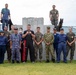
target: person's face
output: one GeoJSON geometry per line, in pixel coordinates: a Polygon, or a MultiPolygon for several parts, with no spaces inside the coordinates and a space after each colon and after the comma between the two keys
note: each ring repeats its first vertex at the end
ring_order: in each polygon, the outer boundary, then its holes
{"type": "Polygon", "coordinates": [[[64,32],[64,30],[61,30],[60,33],[63,34],[64,32]]]}
{"type": "Polygon", "coordinates": [[[27,26],[27,30],[30,30],[31,28],[31,26],[27,26]]]}
{"type": "Polygon", "coordinates": [[[40,28],[37,28],[37,32],[40,32],[40,28]]]}
{"type": "Polygon", "coordinates": [[[47,29],[47,32],[50,32],[50,29],[47,29]]]}
{"type": "Polygon", "coordinates": [[[54,33],[58,32],[56,31],[58,30],[53,30],[54,33]]]}
{"type": "Polygon", "coordinates": [[[5,8],[8,8],[8,4],[5,4],[5,8]]]}
{"type": "Polygon", "coordinates": [[[2,37],[3,35],[4,37],[4,33],[0,33],[2,37]]]}
{"type": "Polygon", "coordinates": [[[72,32],[72,28],[69,28],[69,32],[72,32]]]}
{"type": "Polygon", "coordinates": [[[11,29],[14,30],[14,26],[12,24],[11,29]]]}
{"type": "Polygon", "coordinates": [[[9,29],[6,27],[4,27],[4,30],[7,31],[9,29]]]}
{"type": "Polygon", "coordinates": [[[54,10],[56,6],[54,5],[52,7],[54,10]]]}
{"type": "Polygon", "coordinates": [[[14,33],[17,34],[18,32],[18,30],[14,30],[14,33]]]}

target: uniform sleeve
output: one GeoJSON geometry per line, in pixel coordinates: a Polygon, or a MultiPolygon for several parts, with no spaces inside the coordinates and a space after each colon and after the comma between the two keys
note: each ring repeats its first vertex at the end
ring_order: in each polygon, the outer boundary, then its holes
{"type": "Polygon", "coordinates": [[[25,30],[23,34],[26,34],[26,32],[25,30]]]}
{"type": "Polygon", "coordinates": [[[34,33],[34,31],[30,31],[32,32],[33,35],[34,33]]]}
{"type": "Polygon", "coordinates": [[[68,36],[66,34],[66,42],[68,40],[68,36]]]}
{"type": "Polygon", "coordinates": [[[57,37],[58,41],[59,43],[59,33],[57,37]]]}
{"type": "Polygon", "coordinates": [[[44,43],[46,43],[45,38],[45,34],[43,35],[44,43]]]}
{"type": "Polygon", "coordinates": [[[66,39],[68,42],[68,32],[66,35],[66,39]]]}
{"type": "Polygon", "coordinates": [[[7,45],[8,41],[8,38],[6,36],[5,38],[5,42],[7,45]]]}
{"type": "Polygon", "coordinates": [[[22,38],[20,34],[19,36],[19,40],[22,41],[22,38]]]}
{"type": "Polygon", "coordinates": [[[8,10],[8,15],[10,15],[10,10],[8,10]]]}
{"type": "Polygon", "coordinates": [[[43,35],[42,33],[42,37],[43,39],[43,35]]]}
{"type": "Polygon", "coordinates": [[[75,33],[74,36],[75,38],[75,33]]]}
{"type": "Polygon", "coordinates": [[[50,15],[52,15],[52,11],[50,11],[50,15]]]}
{"type": "Polygon", "coordinates": [[[54,35],[52,33],[52,37],[51,44],[55,43],[54,42],[54,35]]]}
{"type": "Polygon", "coordinates": [[[57,9],[56,14],[59,14],[58,10],[57,9]]]}
{"type": "Polygon", "coordinates": [[[1,14],[3,14],[3,8],[1,11],[1,14]]]}
{"type": "Polygon", "coordinates": [[[10,41],[12,41],[13,37],[12,39],[12,35],[10,35],[10,41]]]}

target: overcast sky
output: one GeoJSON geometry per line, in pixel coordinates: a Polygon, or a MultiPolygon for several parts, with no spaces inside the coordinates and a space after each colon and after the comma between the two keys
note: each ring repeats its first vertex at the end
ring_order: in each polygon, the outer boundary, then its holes
{"type": "Polygon", "coordinates": [[[49,25],[50,23],[49,16],[49,12],[52,8],[52,5],[55,4],[56,5],[56,9],[60,10],[59,11],[59,13],[60,17],[58,18],[64,18],[64,25],[67,26],[68,25],[69,26],[73,26],[71,25],[75,26],[76,24],[76,0],[0,0],[0,10],[5,7],[5,3],[8,3],[9,4],[9,8],[11,13],[11,18],[14,24],[18,24],[21,25],[22,23],[22,18],[25,17],[43,17],[44,19],[44,23],[45,25],[49,25]]]}

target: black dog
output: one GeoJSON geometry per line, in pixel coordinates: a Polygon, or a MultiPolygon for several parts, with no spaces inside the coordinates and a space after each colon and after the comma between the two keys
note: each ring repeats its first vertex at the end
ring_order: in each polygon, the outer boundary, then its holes
{"type": "Polygon", "coordinates": [[[60,32],[60,28],[62,28],[63,23],[63,19],[60,19],[59,25],[56,27],[58,32],[60,32]]]}

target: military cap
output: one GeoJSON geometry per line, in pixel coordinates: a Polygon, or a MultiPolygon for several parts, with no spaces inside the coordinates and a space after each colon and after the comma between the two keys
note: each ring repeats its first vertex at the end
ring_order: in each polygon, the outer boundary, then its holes
{"type": "Polygon", "coordinates": [[[50,29],[49,25],[47,28],[48,29],[50,29]]]}
{"type": "Polygon", "coordinates": [[[17,26],[16,28],[15,26],[14,30],[18,30],[17,26]]]}
{"type": "Polygon", "coordinates": [[[65,30],[62,28],[60,28],[60,30],[65,30]]]}
{"type": "Polygon", "coordinates": [[[57,30],[57,28],[53,28],[53,30],[57,30]]]}

